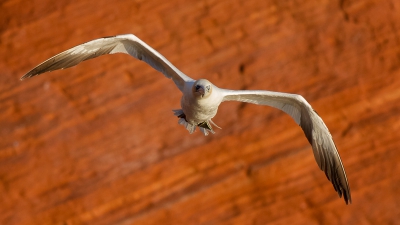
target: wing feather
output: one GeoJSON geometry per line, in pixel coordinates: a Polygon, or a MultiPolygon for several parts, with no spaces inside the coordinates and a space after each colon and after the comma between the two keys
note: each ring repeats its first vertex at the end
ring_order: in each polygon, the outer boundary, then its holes
{"type": "Polygon", "coordinates": [[[142,60],[157,70],[161,72],[168,78],[172,79],[179,89],[183,91],[185,82],[192,81],[192,79],[179,70],[162,55],[135,36],[131,34],[124,35],[119,35],[111,37],[107,37],[94,40],[85,43],[74,47],[58,54],[50,58],[37,66],[24,75],[21,80],[29,78],[47,72],[53,71],[55,70],[68,68],[76,65],[83,61],[87,60],[108,54],[123,53],[128,54],[140,60],[142,60]]]}
{"type": "Polygon", "coordinates": [[[320,169],[324,171],[328,179],[330,180],[339,196],[344,196],[345,203],[347,204],[351,203],[351,198],[350,189],[345,171],[340,157],[331,135],[325,124],[319,115],[314,111],[309,103],[300,95],[266,91],[237,91],[221,89],[223,94],[223,101],[237,101],[270,106],[282,110],[291,116],[302,129],[312,147],[315,159],[320,169]]]}

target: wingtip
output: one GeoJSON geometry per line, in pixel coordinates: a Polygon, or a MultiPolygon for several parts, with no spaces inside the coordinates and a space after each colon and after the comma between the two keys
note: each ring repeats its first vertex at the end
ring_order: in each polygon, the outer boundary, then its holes
{"type": "Polygon", "coordinates": [[[32,77],[27,74],[26,74],[20,78],[20,81],[22,81],[26,79],[32,77]]]}
{"type": "Polygon", "coordinates": [[[346,205],[348,205],[352,203],[351,194],[350,187],[346,176],[346,185],[344,190],[343,191],[343,197],[346,203],[346,205]]]}
{"type": "Polygon", "coordinates": [[[344,195],[344,199],[346,203],[346,205],[348,205],[352,203],[351,197],[350,193],[348,193],[344,195]]]}
{"type": "Polygon", "coordinates": [[[20,78],[21,81],[35,76],[39,75],[40,73],[39,74],[31,71],[27,73],[20,78]]]}
{"type": "Polygon", "coordinates": [[[343,193],[342,191],[338,191],[339,198],[342,198],[342,196],[345,202],[347,206],[348,205],[352,203],[351,197],[350,190],[343,190],[343,193]]]}

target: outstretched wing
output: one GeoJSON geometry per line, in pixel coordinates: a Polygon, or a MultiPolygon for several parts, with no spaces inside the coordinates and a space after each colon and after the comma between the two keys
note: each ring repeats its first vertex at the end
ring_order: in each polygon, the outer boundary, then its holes
{"type": "Polygon", "coordinates": [[[52,57],[35,67],[21,78],[21,80],[28,78],[47,72],[53,71],[55,70],[68,68],[76,65],[83,61],[98,57],[99,56],[107,54],[122,53],[128,54],[147,63],[155,69],[163,73],[168,78],[172,79],[179,89],[183,91],[184,84],[188,81],[192,81],[192,79],[184,74],[173,65],[162,55],[137,37],[131,34],[124,35],[119,35],[111,37],[106,37],[90,41],[67,50],[52,57]]]}
{"type": "Polygon", "coordinates": [[[319,115],[314,111],[309,103],[300,95],[266,91],[237,91],[222,89],[223,101],[237,101],[270,106],[282,110],[288,114],[300,125],[313,149],[314,156],[320,169],[324,171],[327,177],[332,183],[340,198],[343,194],[346,204],[351,203],[351,198],[350,189],[344,168],[340,157],[331,135],[325,124],[319,115]]]}

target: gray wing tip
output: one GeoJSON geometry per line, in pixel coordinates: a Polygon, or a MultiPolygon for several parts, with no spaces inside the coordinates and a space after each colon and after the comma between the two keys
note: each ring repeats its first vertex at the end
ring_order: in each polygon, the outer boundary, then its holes
{"type": "Polygon", "coordinates": [[[28,72],[20,78],[21,81],[27,79],[41,74],[47,71],[41,71],[36,68],[38,67],[35,67],[35,68],[28,72]]]}
{"type": "Polygon", "coordinates": [[[347,192],[346,190],[344,193],[344,199],[346,203],[346,205],[351,204],[352,203],[350,191],[347,192]]]}
{"type": "Polygon", "coordinates": [[[327,172],[330,170],[324,170],[326,177],[327,175],[328,180],[330,180],[335,190],[338,194],[341,199],[342,195],[346,204],[346,205],[351,204],[352,200],[351,199],[350,185],[347,179],[346,173],[342,164],[340,158],[339,158],[341,166],[341,169],[337,168],[335,171],[332,167],[332,169],[334,172],[330,174],[327,172]]]}
{"type": "Polygon", "coordinates": [[[352,202],[350,190],[350,187],[349,189],[348,185],[346,189],[336,190],[340,198],[343,196],[344,200],[347,206],[348,205],[352,203],[352,202]]]}
{"type": "Polygon", "coordinates": [[[334,189],[338,194],[339,198],[341,198],[343,197],[346,204],[347,205],[352,203],[351,196],[350,187],[346,177],[344,169],[343,168],[344,177],[345,175],[345,180],[341,179],[337,174],[338,171],[336,171],[333,176],[331,174],[331,178],[327,171],[329,170],[320,169],[323,170],[328,180],[331,181],[332,184],[334,189]]]}
{"type": "Polygon", "coordinates": [[[352,203],[350,188],[348,183],[342,184],[336,184],[333,182],[332,181],[335,190],[338,194],[340,199],[343,195],[344,200],[347,206],[348,205],[352,203]]]}
{"type": "Polygon", "coordinates": [[[342,170],[338,169],[335,170],[334,168],[328,169],[321,168],[324,172],[329,181],[331,181],[332,184],[335,190],[338,194],[341,199],[342,195],[346,204],[346,205],[351,204],[352,200],[351,201],[351,196],[350,187],[347,178],[346,173],[342,164],[340,158],[339,158],[342,170]],[[327,172],[332,170],[332,173],[327,172]]]}
{"type": "Polygon", "coordinates": [[[26,74],[19,79],[22,81],[24,80],[32,77],[36,75],[34,74],[28,73],[26,74]]]}
{"type": "Polygon", "coordinates": [[[342,175],[345,177],[343,177],[337,174],[339,173],[340,175],[340,171],[336,171],[331,179],[330,178],[326,170],[324,171],[327,177],[331,182],[332,183],[335,190],[338,194],[341,199],[342,195],[346,204],[346,205],[351,204],[352,200],[351,199],[351,195],[350,188],[345,171],[342,165],[342,175]]]}
{"type": "Polygon", "coordinates": [[[311,110],[314,114],[320,123],[319,126],[323,128],[324,135],[328,137],[328,142],[331,141],[331,145],[327,146],[323,146],[322,144],[318,144],[317,138],[318,139],[322,137],[313,137],[313,130],[317,125],[311,118],[312,114],[302,113],[300,125],[304,133],[312,147],[316,161],[321,170],[323,171],[328,179],[332,184],[335,190],[338,194],[341,199],[342,195],[346,204],[346,205],[351,204],[352,200],[351,199],[350,187],[347,178],[345,170],[335,144],[330,134],[328,129],[320,117],[315,110],[311,110]],[[332,161],[332,159],[336,159],[332,161]]]}
{"type": "Polygon", "coordinates": [[[350,190],[349,184],[347,182],[345,186],[341,185],[341,189],[337,190],[337,191],[339,195],[339,197],[343,197],[341,196],[343,195],[344,200],[347,206],[348,205],[352,203],[352,202],[350,190]]]}

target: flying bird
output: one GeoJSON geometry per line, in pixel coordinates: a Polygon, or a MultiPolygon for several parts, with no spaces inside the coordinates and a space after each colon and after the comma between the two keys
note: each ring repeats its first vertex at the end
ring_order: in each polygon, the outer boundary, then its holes
{"type": "Polygon", "coordinates": [[[219,106],[222,102],[231,101],[236,101],[269,106],[279,109],[290,115],[301,128],[312,147],[315,159],[320,169],[324,171],[327,177],[331,182],[339,197],[343,196],[346,204],[351,203],[351,198],[350,189],[346,174],[340,157],[331,135],[327,127],[321,118],[311,106],[301,95],[261,90],[231,90],[219,88],[206,79],[194,80],[183,73],[158,52],[137,37],[131,34],[126,34],[96,39],[77,46],[60,53],[48,59],[34,68],[23,76],[21,80],[28,78],[47,72],[71,67],[76,65],[83,61],[107,54],[122,53],[128,54],[147,63],[173,81],[177,87],[182,92],[181,105],[182,109],[174,110],[174,115],[178,117],[178,123],[182,125],[192,134],[198,127],[205,136],[211,133],[215,133],[213,126],[219,127],[211,120],[216,114],[219,106]]]}

